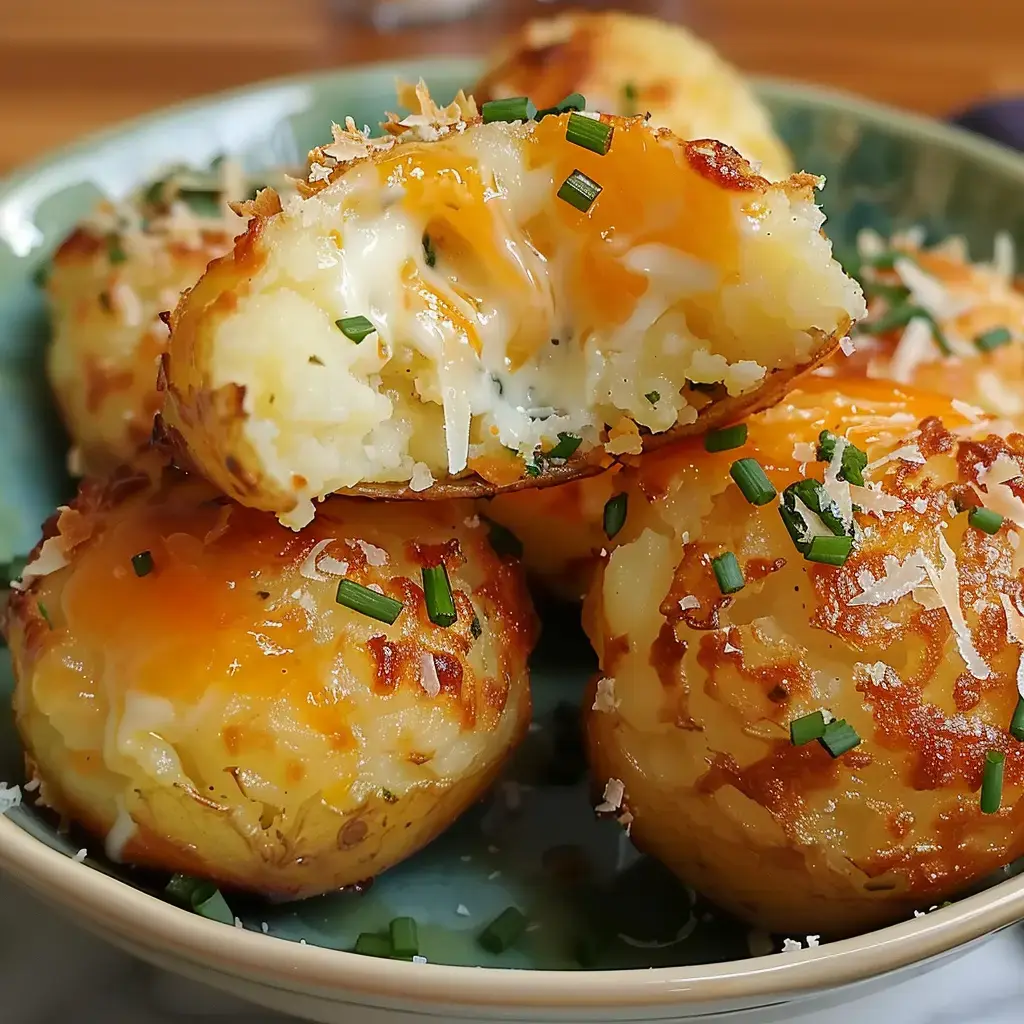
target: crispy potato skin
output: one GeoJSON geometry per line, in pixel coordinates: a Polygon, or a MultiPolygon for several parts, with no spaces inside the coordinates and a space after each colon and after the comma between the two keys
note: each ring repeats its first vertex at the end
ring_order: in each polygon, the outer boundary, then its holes
{"type": "Polygon", "coordinates": [[[203,231],[199,247],[189,247],[169,240],[160,247],[145,239],[137,246],[113,244],[89,227],[78,227],[55,253],[46,288],[52,324],[52,341],[47,352],[47,373],[72,444],[79,450],[82,468],[99,475],[123,464],[133,464],[150,439],[154,417],[161,404],[156,382],[160,358],[167,345],[168,329],[158,315],[174,305],[181,290],[197,280],[211,258],[229,250],[232,239],[228,232],[203,231]]]}
{"type": "Polygon", "coordinates": [[[422,847],[452,822],[485,789],[525,731],[531,715],[527,662],[536,626],[518,565],[498,558],[468,506],[373,504],[355,499],[331,499],[308,530],[296,535],[268,516],[230,503],[206,484],[167,473],[161,483],[125,475],[107,484],[85,482],[76,501],[48,522],[39,553],[68,563],[12,593],[5,626],[17,677],[15,712],[29,767],[47,804],[102,838],[127,814],[134,824],[119,854],[125,862],[203,876],[231,888],[284,898],[308,896],[370,879],[422,847]],[[405,605],[392,627],[334,602],[341,571],[348,579],[379,587],[405,605]],[[420,569],[444,561],[450,576],[459,619],[448,629],[428,621],[420,569]],[[154,568],[141,578],[133,571],[132,554],[150,551],[154,568]]]}
{"type": "Polygon", "coordinates": [[[586,721],[595,784],[621,779],[635,842],[715,901],[749,921],[781,933],[845,935],[891,922],[963,890],[1024,852],[1024,748],[1007,731],[1016,704],[1019,655],[1003,602],[1019,609],[1024,589],[1018,527],[1008,519],[993,537],[969,526],[955,506],[991,501],[977,478],[1002,457],[1024,467],[1024,435],[989,435],[985,425],[972,426],[942,398],[866,381],[807,381],[781,405],[751,420],[747,446],[712,456],[692,446],[650,456],[625,479],[632,503],[620,544],[601,568],[585,605],[585,625],[613,687],[614,704],[588,699],[586,721]],[[824,466],[811,460],[803,472],[793,445],[815,443],[822,428],[843,432],[874,461],[909,443],[917,444],[925,463],[894,459],[868,474],[905,505],[883,516],[855,513],[864,535],[843,568],[806,562],[796,550],[775,508],[749,505],[727,474],[739,457],[757,457],[778,490],[805,476],[821,480],[824,466]],[[955,574],[970,642],[964,648],[927,577],[891,601],[857,600],[866,585],[886,576],[885,556],[904,560],[917,553],[955,574]],[[820,744],[791,745],[788,723],[821,707],[854,726],[863,742],[834,761],[820,744]],[[986,751],[1006,752],[1002,810],[982,815],[978,795],[986,751]],[[745,589],[728,598],[718,588],[709,560],[724,551],[734,551],[745,574],[745,589]],[[945,561],[940,536],[952,554],[954,569],[945,561]]]}
{"type": "Polygon", "coordinates": [[[738,71],[683,27],[623,12],[584,13],[579,11],[529,23],[502,43],[473,92],[478,101],[528,94],[540,108],[553,106],[574,91],[583,93],[591,109],[626,115],[650,111],[654,121],[687,138],[711,137],[733,146],[751,160],[761,161],[765,175],[776,180],[793,171],[791,155],[772,129],[770,119],[738,71]]]}

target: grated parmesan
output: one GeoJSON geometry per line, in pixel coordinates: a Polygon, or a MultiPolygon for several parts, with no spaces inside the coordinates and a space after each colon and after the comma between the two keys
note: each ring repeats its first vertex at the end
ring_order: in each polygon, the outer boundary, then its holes
{"type": "Polygon", "coordinates": [[[5,783],[0,783],[0,814],[5,814],[12,809],[21,805],[22,801],[22,792],[19,786],[9,786],[5,783]]]}
{"type": "Polygon", "coordinates": [[[992,465],[979,471],[977,477],[979,485],[985,489],[988,499],[986,506],[1019,526],[1024,526],[1024,503],[1006,483],[1021,476],[1021,470],[1018,462],[1001,452],[992,465]]]}
{"type": "Polygon", "coordinates": [[[891,603],[910,593],[927,578],[926,556],[919,550],[908,555],[903,562],[893,555],[885,555],[883,561],[883,575],[876,579],[868,569],[859,570],[857,580],[863,592],[849,600],[849,606],[876,606],[891,603]]]}
{"type": "Polygon", "coordinates": [[[435,482],[434,478],[427,464],[422,462],[415,462],[410,476],[409,485],[410,491],[419,492],[429,489],[435,482]]]}
{"type": "Polygon", "coordinates": [[[848,530],[853,526],[853,505],[851,491],[851,486],[848,481],[840,478],[842,467],[842,457],[849,443],[844,437],[837,436],[835,443],[833,455],[824,473],[823,487],[831,500],[835,505],[844,527],[848,530]]]}
{"type": "Polygon", "coordinates": [[[615,778],[610,778],[607,782],[603,793],[602,802],[597,805],[595,809],[597,813],[612,813],[620,809],[625,793],[624,783],[620,780],[615,778]]]}
{"type": "Polygon", "coordinates": [[[420,683],[423,689],[432,699],[439,695],[441,688],[440,680],[437,674],[435,661],[433,653],[422,653],[420,659],[420,683]]]}
{"type": "Polygon", "coordinates": [[[883,491],[879,485],[868,486],[850,485],[850,491],[852,502],[864,512],[881,517],[888,513],[898,512],[904,508],[904,501],[896,495],[889,494],[883,491]]]}
{"type": "Polygon", "coordinates": [[[368,564],[373,567],[380,567],[386,565],[389,560],[387,552],[383,549],[361,539],[357,539],[353,543],[362,550],[368,564]]]}
{"type": "Polygon", "coordinates": [[[316,563],[319,556],[331,543],[331,538],[318,541],[303,561],[299,569],[300,575],[309,580],[323,582],[328,578],[317,571],[316,563]]]}
{"type": "Polygon", "coordinates": [[[1024,699],[1024,617],[1013,603],[1007,594],[1000,592],[998,596],[1006,617],[1008,638],[1022,648],[1019,658],[1016,676],[1016,683],[1019,695],[1024,699]]]}
{"type": "Polygon", "coordinates": [[[591,709],[598,712],[613,712],[619,707],[620,701],[615,698],[615,678],[608,677],[598,680],[595,698],[591,709]]]}
{"type": "Polygon", "coordinates": [[[695,595],[686,595],[678,601],[679,608],[684,611],[692,609],[696,609],[700,607],[700,601],[695,595]]]}

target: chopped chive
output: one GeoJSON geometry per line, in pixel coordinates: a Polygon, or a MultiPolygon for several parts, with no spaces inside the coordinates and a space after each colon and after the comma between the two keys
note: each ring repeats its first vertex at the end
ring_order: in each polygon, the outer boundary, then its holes
{"type": "Polygon", "coordinates": [[[638,97],[638,91],[635,83],[628,81],[622,86],[622,92],[625,116],[632,116],[636,114],[636,108],[638,97]]]}
{"type": "Polygon", "coordinates": [[[402,602],[377,592],[349,579],[342,579],[338,585],[336,596],[337,603],[376,620],[391,624],[395,622],[403,608],[402,602]]]}
{"type": "Polygon", "coordinates": [[[894,270],[896,259],[906,258],[910,258],[908,254],[895,250],[887,250],[874,256],[864,257],[861,261],[863,266],[869,266],[879,270],[894,270]]]}
{"type": "Polygon", "coordinates": [[[969,525],[991,535],[998,532],[1004,521],[1004,517],[1000,514],[986,508],[976,507],[969,512],[968,519],[969,525]]]}
{"type": "Polygon", "coordinates": [[[478,617],[474,615],[470,628],[473,639],[478,639],[482,634],[482,626],[478,617]]]}
{"type": "Polygon", "coordinates": [[[437,258],[435,249],[434,249],[432,240],[429,234],[425,232],[422,237],[422,244],[424,252],[424,257],[426,265],[431,268],[435,267],[437,258]]]}
{"type": "Polygon", "coordinates": [[[752,458],[743,458],[734,462],[730,468],[730,475],[740,489],[747,501],[756,506],[764,505],[776,498],[777,492],[757,460],[752,458]]]}
{"type": "Polygon", "coordinates": [[[1009,728],[1010,734],[1019,740],[1024,740],[1024,697],[1019,696],[1011,721],[1009,728]]]}
{"type": "Polygon", "coordinates": [[[178,196],[189,208],[191,212],[200,217],[219,218],[228,211],[220,189],[187,189],[183,188],[178,191],[178,196]]]}
{"type": "Polygon", "coordinates": [[[127,255],[120,238],[117,234],[110,234],[107,239],[107,249],[108,259],[111,264],[119,264],[126,261],[127,255]]]}
{"type": "Polygon", "coordinates": [[[166,202],[165,195],[165,190],[168,183],[166,179],[158,179],[149,185],[145,190],[142,197],[145,204],[152,206],[161,206],[166,202]]]}
{"type": "Polygon", "coordinates": [[[560,113],[583,111],[586,107],[586,99],[580,92],[573,92],[568,95],[557,104],[557,108],[560,113]]]}
{"type": "Polygon", "coordinates": [[[808,561],[836,566],[843,566],[851,553],[854,538],[848,536],[817,536],[812,538],[804,557],[808,561]]]}
{"type": "Polygon", "coordinates": [[[533,119],[537,114],[537,108],[529,98],[525,96],[494,100],[483,104],[481,111],[483,123],[525,121],[533,119]]]}
{"type": "Polygon", "coordinates": [[[991,329],[978,335],[974,339],[975,346],[982,352],[989,352],[1008,343],[1012,340],[1012,335],[1009,329],[1004,326],[991,329]]]}
{"type": "Polygon", "coordinates": [[[395,957],[406,957],[410,958],[419,954],[418,930],[416,920],[410,917],[399,917],[391,920],[389,928],[392,951],[395,957]]]}
{"type": "Polygon", "coordinates": [[[234,924],[234,917],[222,893],[212,882],[201,881],[192,891],[190,901],[193,912],[205,918],[229,925],[234,924]]]}
{"type": "Polygon", "coordinates": [[[657,391],[653,391],[646,393],[645,397],[650,404],[655,405],[660,401],[660,393],[657,391]]]}
{"type": "Polygon", "coordinates": [[[137,577],[144,577],[153,571],[154,563],[152,555],[150,551],[146,550],[132,556],[131,560],[134,571],[137,577]]]}
{"type": "Polygon", "coordinates": [[[31,278],[35,287],[42,289],[46,287],[50,269],[49,265],[45,263],[41,263],[32,273],[31,278]]]}
{"type": "Polygon", "coordinates": [[[525,469],[526,474],[531,477],[539,477],[542,471],[540,466],[536,462],[526,464],[525,469]]]}
{"type": "Polygon", "coordinates": [[[53,624],[46,606],[42,601],[37,601],[37,608],[39,613],[50,629],[53,630],[53,624]]]}
{"type": "Polygon", "coordinates": [[[16,557],[5,563],[0,563],[0,586],[9,588],[12,583],[20,580],[28,560],[22,557],[16,557]]]}
{"type": "Polygon", "coordinates": [[[858,325],[860,330],[866,333],[880,335],[907,326],[913,318],[923,318],[930,319],[929,314],[921,307],[908,302],[891,307],[875,320],[862,322],[858,325]]]}
{"type": "MultiPolygon", "coordinates": [[[[847,441],[841,457],[841,464],[838,476],[856,486],[865,486],[863,472],[868,463],[867,453],[847,441]]],[[[821,462],[830,463],[834,457],[838,437],[830,431],[822,430],[819,435],[819,441],[816,451],[816,459],[821,462]]]]}
{"type": "Polygon", "coordinates": [[[525,931],[527,924],[527,919],[517,908],[509,906],[485,928],[479,937],[479,944],[487,951],[496,955],[505,951],[515,944],[525,931]]]}
{"type": "Polygon", "coordinates": [[[995,813],[1000,809],[1002,795],[1005,755],[1002,751],[990,750],[986,753],[980,799],[980,808],[982,813],[989,814],[995,813]]]}
{"type": "Polygon", "coordinates": [[[614,131],[613,126],[578,113],[571,113],[568,119],[566,130],[566,141],[603,156],[609,151],[614,131]]]}
{"type": "Polygon", "coordinates": [[[357,954],[381,958],[391,958],[393,954],[390,938],[385,936],[372,933],[360,933],[352,950],[357,954]]]}
{"type": "Polygon", "coordinates": [[[783,503],[791,510],[795,510],[795,500],[799,499],[805,506],[818,516],[824,525],[836,536],[846,536],[847,529],[837,507],[820,482],[807,479],[789,485],[783,492],[783,503]]]}
{"type": "Polygon", "coordinates": [[[192,893],[202,884],[201,880],[185,874],[176,873],[171,878],[164,890],[165,896],[184,906],[191,907],[192,893]]]}
{"type": "Polygon", "coordinates": [[[931,322],[931,328],[933,339],[942,354],[947,356],[952,355],[953,351],[944,331],[939,324],[934,318],[930,318],[931,322]]]}
{"type": "Polygon", "coordinates": [[[857,746],[862,742],[855,729],[847,723],[845,718],[827,723],[819,742],[833,758],[837,758],[857,746]]]}
{"type": "Polygon", "coordinates": [[[861,283],[866,295],[872,298],[882,298],[891,306],[904,303],[910,297],[910,291],[906,286],[898,284],[887,284],[870,281],[862,281],[861,283]]]}
{"type": "Polygon", "coordinates": [[[557,192],[557,196],[583,213],[588,212],[594,202],[601,192],[603,187],[576,168],[564,182],[557,192]]]}
{"type": "Polygon", "coordinates": [[[335,320],[336,327],[341,330],[344,335],[354,342],[358,344],[377,329],[365,316],[359,315],[335,320]]]}
{"type": "Polygon", "coordinates": [[[784,492],[784,502],[779,504],[778,509],[780,515],[794,545],[800,553],[805,554],[811,544],[806,535],[807,531],[806,526],[799,514],[785,504],[786,492],[784,492]]]}
{"type": "Polygon", "coordinates": [[[603,526],[605,534],[609,539],[613,539],[621,530],[626,520],[628,505],[628,494],[620,493],[609,499],[604,506],[603,517],[603,526]]]}
{"type": "Polygon", "coordinates": [[[748,437],[748,426],[744,422],[727,427],[707,432],[704,436],[704,445],[705,451],[712,453],[735,449],[744,445],[748,437]]]}
{"type": "Polygon", "coordinates": [[[558,443],[545,454],[545,458],[554,459],[568,460],[576,451],[582,442],[582,438],[570,433],[558,432],[558,443]]]}
{"type": "Polygon", "coordinates": [[[523,553],[523,545],[521,541],[513,532],[503,525],[492,520],[488,520],[489,530],[489,541],[495,553],[501,556],[521,557],[523,553]]]}
{"type": "Polygon", "coordinates": [[[443,627],[449,627],[457,621],[457,613],[446,565],[442,563],[438,566],[423,567],[422,578],[427,611],[430,622],[443,627]]]}
{"type": "Polygon", "coordinates": [[[726,552],[711,559],[712,567],[721,592],[727,595],[737,592],[743,588],[745,584],[742,572],[735,555],[731,552],[726,552]]]}
{"type": "Polygon", "coordinates": [[[819,710],[790,721],[790,728],[791,743],[795,746],[801,746],[822,737],[826,728],[826,724],[823,712],[819,710]]]}
{"type": "Polygon", "coordinates": [[[399,798],[391,791],[384,787],[381,791],[381,796],[385,803],[389,804],[393,804],[397,803],[399,798]]]}

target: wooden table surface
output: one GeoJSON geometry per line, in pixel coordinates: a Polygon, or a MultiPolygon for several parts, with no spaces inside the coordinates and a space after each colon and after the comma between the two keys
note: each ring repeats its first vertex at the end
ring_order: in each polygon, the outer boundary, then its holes
{"type": "MultiPolygon", "coordinates": [[[[533,0],[494,0],[489,11],[453,25],[379,33],[359,18],[340,16],[328,0],[47,0],[43,3],[0,0],[0,172],[78,135],[165,104],[263,78],[363,61],[427,54],[484,52],[504,29],[525,17],[556,9],[560,5],[533,0]]],[[[620,0],[618,7],[651,10],[689,25],[745,70],[825,83],[941,117],[987,95],[1024,93],[1024,2],[1017,0],[665,0],[646,4],[620,0]]]]}

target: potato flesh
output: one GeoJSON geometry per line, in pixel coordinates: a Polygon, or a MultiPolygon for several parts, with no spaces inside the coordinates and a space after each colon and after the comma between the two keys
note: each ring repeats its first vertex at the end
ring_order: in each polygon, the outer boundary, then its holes
{"type": "Polygon", "coordinates": [[[625,418],[656,433],[696,419],[699,402],[680,393],[688,381],[724,384],[731,395],[756,391],[771,370],[808,363],[864,309],[860,292],[834,261],[806,178],[772,187],[717,144],[685,144],[634,119],[616,119],[613,149],[602,157],[565,141],[566,118],[549,117],[539,124],[471,124],[432,142],[407,141],[357,164],[321,190],[262,223],[231,259],[217,264],[178,309],[172,332],[167,418],[200,468],[242,501],[284,513],[291,526],[312,516],[311,498],[371,481],[409,482],[417,466],[435,480],[471,471],[491,480],[523,477],[536,452],[550,450],[563,432],[583,438],[582,453],[600,444],[602,429],[625,418]],[[604,189],[586,216],[554,194],[576,168],[600,182],[604,189]],[[337,320],[367,316],[378,331],[355,345],[337,329],[337,320]],[[240,407],[219,418],[209,414],[205,397],[238,389],[240,407]],[[242,467],[252,485],[232,483],[229,460],[242,467]],[[437,263],[428,267],[423,236],[429,235],[437,263]]]}
{"type": "Polygon", "coordinates": [[[179,481],[162,492],[146,489],[122,502],[84,498],[60,517],[58,540],[89,535],[66,556],[71,564],[37,579],[16,601],[7,627],[19,682],[15,702],[19,727],[48,802],[102,835],[126,812],[136,823],[124,859],[209,876],[234,886],[288,895],[309,894],[373,877],[445,827],[486,785],[524,729],[530,715],[526,660],[532,637],[532,613],[514,567],[498,561],[467,506],[422,510],[339,499],[326,505],[312,530],[297,537],[263,514],[217,501],[208,485],[179,481]],[[420,565],[443,556],[449,568],[460,619],[446,630],[428,622],[421,588],[420,565]],[[391,627],[334,602],[340,575],[398,596],[406,606],[391,627]],[[131,556],[149,550],[156,568],[140,578],[133,572],[131,556]],[[47,608],[53,630],[40,619],[38,601],[47,608]],[[482,635],[472,636],[475,615],[482,635]]]}
{"type": "Polygon", "coordinates": [[[993,537],[970,527],[951,505],[957,486],[971,480],[987,505],[1010,501],[996,484],[987,493],[977,485],[977,469],[1003,458],[1024,466],[1021,436],[987,438],[987,425],[971,426],[942,399],[849,382],[830,394],[827,384],[808,381],[804,390],[750,422],[750,443],[740,451],[711,455],[693,450],[646,458],[633,483],[630,521],[588,599],[585,619],[618,703],[614,710],[588,711],[588,732],[597,782],[613,777],[624,781],[634,840],[708,896],[756,924],[788,934],[843,934],[882,924],[947,898],[1022,853],[1019,824],[1024,763],[1007,729],[1016,703],[1020,646],[1008,628],[1003,602],[1020,607],[1024,562],[1013,521],[993,537]],[[800,557],[774,508],[750,506],[727,476],[737,457],[757,457],[779,490],[802,476],[821,478],[822,463],[800,464],[822,428],[843,431],[875,461],[906,445],[919,445],[926,462],[890,460],[868,476],[906,504],[880,516],[857,514],[863,535],[843,568],[812,564],[800,557]],[[816,743],[797,748],[789,742],[789,722],[821,708],[849,721],[863,740],[856,749],[835,761],[816,743]],[[988,749],[1007,752],[1002,814],[981,815],[977,794],[988,749]],[[723,551],[734,551],[748,582],[732,599],[721,597],[709,560],[723,551]],[[923,570],[901,576],[886,556],[911,569],[920,554],[949,586],[943,566],[959,584],[960,600],[945,608],[923,570]],[[960,441],[931,422],[914,438],[915,422],[936,414],[965,437],[960,441]],[[962,616],[967,635],[958,635],[952,617],[962,616]]]}

